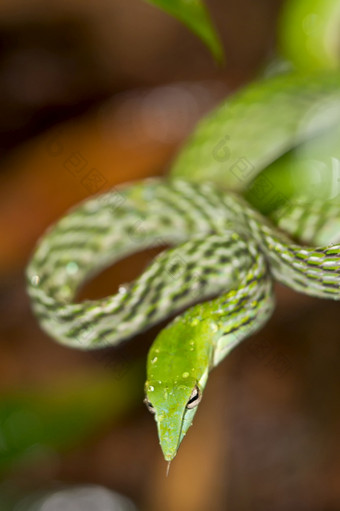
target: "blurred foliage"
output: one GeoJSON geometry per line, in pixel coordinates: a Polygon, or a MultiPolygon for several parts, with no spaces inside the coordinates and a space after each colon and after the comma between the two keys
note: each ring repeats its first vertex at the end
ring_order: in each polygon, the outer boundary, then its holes
{"type": "Polygon", "coordinates": [[[276,160],[266,168],[262,172],[249,187],[245,194],[247,200],[264,214],[269,215],[277,205],[272,199],[272,194],[263,195],[255,193],[256,185],[268,186],[280,193],[279,199],[281,204],[283,200],[289,201],[302,195],[311,201],[315,199],[330,200],[339,200],[340,188],[340,126],[332,126],[331,129],[327,129],[317,136],[298,145],[276,160]]]}
{"type": "Polygon", "coordinates": [[[142,395],[144,371],[144,365],[141,361],[123,365],[122,372],[116,371],[102,372],[96,375],[74,376],[48,388],[28,388],[6,393],[2,392],[0,403],[0,471],[10,470],[17,463],[29,463],[55,452],[80,443],[89,435],[93,433],[106,423],[111,423],[122,416],[142,400],[142,395]]]}
{"type": "Polygon", "coordinates": [[[223,59],[223,50],[217,33],[211,22],[209,14],[203,3],[199,0],[146,0],[150,3],[156,5],[162,9],[175,17],[185,24],[190,29],[200,37],[210,50],[217,61],[221,62],[223,59]]]}
{"type": "Polygon", "coordinates": [[[339,55],[340,35],[339,28],[340,6],[339,0],[287,0],[283,6],[278,31],[279,50],[283,56],[294,64],[296,68],[305,71],[321,69],[335,69],[339,67],[340,61],[339,55]]]}

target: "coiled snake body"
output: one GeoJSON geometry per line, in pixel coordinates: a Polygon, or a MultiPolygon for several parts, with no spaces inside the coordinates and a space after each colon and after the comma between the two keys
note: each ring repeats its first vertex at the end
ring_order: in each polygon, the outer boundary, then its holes
{"type": "Polygon", "coordinates": [[[76,348],[90,349],[113,345],[197,302],[174,319],[158,336],[149,352],[146,388],[146,404],[155,417],[165,460],[173,459],[197,409],[210,371],[241,341],[262,326],[270,316],[274,308],[273,278],[303,293],[325,298],[340,299],[340,248],[332,227],[338,228],[340,208],[337,202],[309,201],[301,194],[299,205],[294,202],[296,197],[274,208],[272,216],[279,225],[284,225],[288,234],[308,231],[308,239],[313,243],[323,238],[329,244],[320,248],[302,246],[291,239],[228,187],[241,191],[267,166],[289,150],[337,123],[340,118],[340,92],[338,74],[327,74],[320,77],[279,76],[253,85],[230,100],[202,124],[179,158],[169,179],[152,179],[123,186],[88,200],[68,213],[42,238],[27,269],[28,287],[34,310],[43,328],[60,342],[76,348]],[[156,257],[141,276],[114,295],[99,300],[72,303],[80,283],[107,266],[133,252],[164,243],[174,246],[156,257]],[[219,143],[226,133],[228,140],[227,148],[219,143]],[[243,162],[251,162],[247,169],[243,162]]]}

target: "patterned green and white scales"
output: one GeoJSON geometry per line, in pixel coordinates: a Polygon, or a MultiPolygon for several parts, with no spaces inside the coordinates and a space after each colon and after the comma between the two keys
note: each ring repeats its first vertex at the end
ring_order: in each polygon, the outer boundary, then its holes
{"type": "Polygon", "coordinates": [[[266,218],[240,196],[258,176],[294,175],[293,183],[308,182],[308,175],[318,162],[326,181],[334,171],[338,150],[340,111],[340,77],[337,73],[303,76],[293,73],[263,80],[253,84],[229,99],[203,122],[178,158],[168,179],[152,179],[126,185],[86,201],[69,212],[42,237],[27,269],[28,289],[34,310],[42,327],[58,341],[75,348],[94,349],[117,344],[169,316],[179,314],[158,336],[149,351],[147,368],[146,403],[156,420],[161,447],[166,461],[173,459],[197,409],[211,370],[240,342],[258,329],[268,320],[274,308],[273,279],[304,293],[330,299],[340,299],[340,203],[336,198],[310,196],[297,186],[272,206],[266,218]],[[75,292],[85,280],[127,255],[159,243],[159,239],[173,247],[161,253],[135,281],[120,288],[118,294],[98,300],[74,303],[75,292]]]}

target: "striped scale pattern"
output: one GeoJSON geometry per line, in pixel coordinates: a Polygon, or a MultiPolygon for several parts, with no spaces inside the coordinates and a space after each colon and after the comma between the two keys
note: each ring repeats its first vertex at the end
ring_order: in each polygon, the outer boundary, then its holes
{"type": "MultiPolygon", "coordinates": [[[[340,244],[316,248],[295,244],[241,198],[210,183],[195,183],[179,180],[150,179],[121,187],[85,201],[67,214],[46,233],[39,243],[27,269],[28,291],[36,314],[43,328],[52,336],[63,343],[77,348],[88,349],[116,344],[197,302],[210,301],[196,305],[198,315],[205,313],[214,317],[222,338],[227,334],[230,338],[226,347],[222,341],[216,351],[214,365],[220,361],[231,347],[264,324],[272,312],[274,303],[272,288],[273,278],[301,292],[320,297],[340,299],[340,244]],[[120,288],[117,294],[97,300],[75,303],[75,296],[82,283],[105,268],[132,253],[165,243],[172,247],[157,256],[136,280],[120,288]]],[[[319,226],[314,225],[313,237],[317,236],[319,226]]]]}
{"type": "Polygon", "coordinates": [[[274,224],[294,238],[306,244],[310,244],[318,246],[329,243],[340,243],[340,204],[338,200],[327,200],[315,198],[312,199],[301,196],[295,198],[294,201],[287,201],[284,205],[273,211],[270,217],[274,224]]]}

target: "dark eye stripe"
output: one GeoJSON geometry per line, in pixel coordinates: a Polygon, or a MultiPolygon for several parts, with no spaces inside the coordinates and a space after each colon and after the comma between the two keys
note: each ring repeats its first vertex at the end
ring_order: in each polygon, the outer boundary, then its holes
{"type": "Polygon", "coordinates": [[[154,407],[150,401],[149,401],[146,397],[143,401],[146,406],[151,413],[155,413],[155,411],[154,407]]]}
{"type": "Polygon", "coordinates": [[[188,404],[190,404],[196,400],[198,398],[199,394],[197,390],[198,389],[195,389],[196,391],[195,395],[194,395],[189,399],[188,404]]]}
{"type": "Polygon", "coordinates": [[[189,409],[193,408],[198,405],[201,399],[201,393],[197,385],[194,389],[192,394],[186,406],[189,409]]]}

